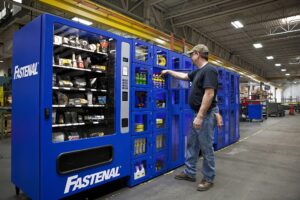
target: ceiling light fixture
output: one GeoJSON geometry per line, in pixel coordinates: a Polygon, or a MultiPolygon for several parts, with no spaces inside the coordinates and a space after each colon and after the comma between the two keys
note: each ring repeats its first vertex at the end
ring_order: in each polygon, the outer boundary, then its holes
{"type": "Polygon", "coordinates": [[[295,23],[300,21],[300,15],[296,15],[294,16],[288,17],[281,20],[283,24],[284,23],[295,23]]]}
{"type": "Polygon", "coordinates": [[[269,60],[274,59],[274,57],[272,56],[267,56],[266,58],[269,60]]]}
{"type": "Polygon", "coordinates": [[[232,21],[231,24],[237,29],[245,27],[244,26],[241,22],[237,20],[238,21],[232,21]]]}
{"type": "Polygon", "coordinates": [[[288,73],[284,74],[287,76],[290,76],[290,74],[288,73]]]}
{"type": "Polygon", "coordinates": [[[0,59],[0,63],[3,63],[5,61],[1,60],[0,59]]]}
{"type": "Polygon", "coordinates": [[[255,43],[252,45],[256,48],[262,48],[264,46],[260,43],[255,43]]]}
{"type": "Polygon", "coordinates": [[[88,25],[89,26],[93,24],[92,22],[76,17],[73,17],[72,20],[82,24],[88,25]]]}
{"type": "Polygon", "coordinates": [[[288,71],[285,69],[281,69],[282,72],[288,71]]]}
{"type": "Polygon", "coordinates": [[[278,67],[282,65],[280,63],[276,63],[276,64],[274,65],[278,67]]]}

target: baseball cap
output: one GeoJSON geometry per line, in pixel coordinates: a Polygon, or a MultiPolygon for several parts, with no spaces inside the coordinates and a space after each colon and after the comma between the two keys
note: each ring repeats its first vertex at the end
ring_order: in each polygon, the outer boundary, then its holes
{"type": "Polygon", "coordinates": [[[191,50],[187,52],[187,54],[191,54],[193,52],[208,53],[209,53],[209,50],[207,46],[203,44],[199,44],[195,46],[191,49],[191,50]]]}

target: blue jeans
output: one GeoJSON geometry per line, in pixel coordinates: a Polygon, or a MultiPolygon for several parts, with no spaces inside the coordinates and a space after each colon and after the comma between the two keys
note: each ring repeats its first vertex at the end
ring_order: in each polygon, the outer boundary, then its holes
{"type": "MultiPolygon", "coordinates": [[[[199,151],[201,150],[203,156],[203,160],[202,173],[205,180],[209,182],[213,182],[215,175],[215,164],[213,144],[214,130],[216,126],[216,119],[215,114],[219,112],[218,106],[208,111],[204,118],[201,127],[197,129],[193,127],[193,121],[190,130],[190,134],[187,143],[187,148],[185,166],[184,173],[188,176],[194,178],[196,175],[196,164],[198,160],[199,156],[199,151]]],[[[196,118],[196,113],[195,116],[196,118]]]]}

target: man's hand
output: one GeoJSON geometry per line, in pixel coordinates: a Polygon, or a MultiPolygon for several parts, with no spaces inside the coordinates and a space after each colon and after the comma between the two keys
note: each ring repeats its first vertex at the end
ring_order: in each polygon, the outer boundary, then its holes
{"type": "Polygon", "coordinates": [[[203,121],[203,117],[195,117],[194,122],[193,120],[193,124],[194,128],[198,129],[201,128],[202,123],[203,121]]]}

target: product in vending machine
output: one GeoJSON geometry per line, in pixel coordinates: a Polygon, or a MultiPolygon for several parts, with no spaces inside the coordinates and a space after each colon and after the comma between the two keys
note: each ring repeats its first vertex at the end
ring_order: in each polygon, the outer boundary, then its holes
{"type": "Polygon", "coordinates": [[[62,114],[61,113],[58,117],[58,124],[64,124],[64,115],[62,114]]]}
{"type": "Polygon", "coordinates": [[[56,77],[57,79],[56,73],[53,73],[52,82],[52,86],[56,86],[57,85],[57,81],[56,77]]]}
{"type": "Polygon", "coordinates": [[[54,109],[52,112],[52,124],[56,124],[56,111],[54,109]]]}
{"type": "Polygon", "coordinates": [[[91,59],[92,58],[88,57],[84,60],[84,68],[89,69],[91,68],[91,59]]]}
{"type": "Polygon", "coordinates": [[[83,70],[84,66],[83,61],[81,55],[78,55],[77,62],[78,62],[77,65],[78,68],[82,68],[83,70]]]}
{"type": "Polygon", "coordinates": [[[146,175],[145,168],[142,162],[140,165],[141,170],[140,173],[140,177],[144,177],[146,175]]]}
{"type": "Polygon", "coordinates": [[[88,41],[86,40],[81,39],[80,42],[82,48],[85,49],[89,49],[88,45],[88,41]]]}
{"type": "Polygon", "coordinates": [[[134,178],[135,180],[140,178],[140,172],[139,165],[135,165],[135,169],[134,178]]]}
{"type": "Polygon", "coordinates": [[[65,139],[64,133],[62,132],[53,132],[52,136],[52,140],[54,143],[63,142],[65,139]]]}
{"type": "Polygon", "coordinates": [[[61,45],[62,43],[62,37],[57,35],[54,35],[53,43],[57,45],[61,45]]]}
{"type": "Polygon", "coordinates": [[[145,137],[142,141],[143,146],[142,144],[143,150],[142,148],[142,153],[145,153],[146,151],[146,140],[145,137]]]}
{"type": "Polygon", "coordinates": [[[107,40],[103,39],[104,40],[101,40],[100,44],[102,53],[107,53],[108,52],[108,48],[109,44],[107,40]]]}
{"type": "Polygon", "coordinates": [[[140,84],[140,76],[139,72],[136,72],[136,84],[140,84]]]}
{"type": "Polygon", "coordinates": [[[93,93],[92,92],[88,92],[86,93],[88,104],[89,105],[93,105],[93,93]]]}
{"type": "Polygon", "coordinates": [[[75,124],[76,123],[78,123],[78,117],[77,112],[71,112],[71,122],[75,124]]]}
{"type": "Polygon", "coordinates": [[[65,119],[65,123],[67,124],[71,124],[72,123],[72,119],[71,112],[66,112],[64,113],[65,119]]]}
{"type": "Polygon", "coordinates": [[[93,44],[89,44],[88,47],[88,49],[92,51],[93,52],[95,52],[97,48],[97,45],[93,44]]]}
{"type": "Polygon", "coordinates": [[[75,38],[75,43],[76,47],[81,48],[82,48],[81,45],[78,34],[75,38]]]}
{"type": "Polygon", "coordinates": [[[63,37],[63,44],[69,45],[69,38],[65,37],[63,37]]]}
{"type": "Polygon", "coordinates": [[[76,140],[80,139],[80,137],[78,133],[76,132],[71,132],[68,136],[68,140],[76,140]]]}
{"type": "Polygon", "coordinates": [[[145,85],[147,84],[147,76],[145,72],[144,71],[142,78],[144,86],[145,85]]]}
{"type": "Polygon", "coordinates": [[[76,47],[76,36],[72,35],[70,36],[69,37],[69,44],[74,47],[76,47]]]}

